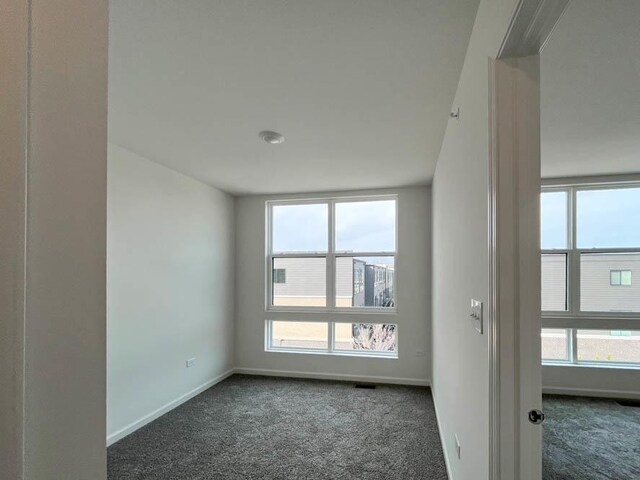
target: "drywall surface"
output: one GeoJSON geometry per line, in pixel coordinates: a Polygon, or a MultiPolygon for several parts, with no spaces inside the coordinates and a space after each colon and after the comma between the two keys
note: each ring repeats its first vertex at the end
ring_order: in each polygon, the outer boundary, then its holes
{"type": "Polygon", "coordinates": [[[236,254],[237,275],[236,280],[236,366],[245,371],[269,374],[284,372],[293,376],[297,375],[339,378],[373,377],[390,381],[425,383],[429,379],[430,365],[429,361],[430,263],[430,190],[427,186],[396,189],[325,194],[276,196],[251,196],[238,198],[236,206],[237,247],[236,254]],[[315,198],[335,196],[370,195],[375,194],[398,194],[398,204],[397,314],[330,314],[324,313],[302,314],[269,312],[269,318],[289,320],[349,321],[372,323],[392,322],[398,325],[398,359],[389,359],[265,352],[265,299],[266,277],[265,222],[266,200],[297,198],[315,198]],[[425,356],[415,356],[419,349],[425,356]]]}
{"type": "Polygon", "coordinates": [[[488,478],[489,442],[489,379],[487,334],[478,334],[470,320],[470,299],[478,299],[487,305],[489,283],[488,258],[489,146],[489,58],[496,56],[515,6],[516,0],[483,0],[480,4],[453,106],[460,109],[459,119],[450,119],[436,169],[433,185],[433,309],[432,317],[433,391],[446,457],[452,480],[480,480],[488,478]],[[456,453],[455,434],[459,439],[461,448],[459,460],[456,453]]]}
{"type": "Polygon", "coordinates": [[[0,149],[1,154],[0,167],[0,336],[0,478],[14,479],[22,476],[23,440],[23,358],[24,336],[25,272],[26,153],[27,101],[29,9],[26,2],[19,0],[0,2],[0,64],[4,67],[0,78],[0,149]]]}
{"type": "Polygon", "coordinates": [[[134,429],[151,414],[219,376],[233,367],[234,263],[234,201],[231,196],[114,145],[110,144],[108,168],[107,317],[107,430],[109,439],[130,427],[134,429]],[[196,358],[195,365],[187,369],[186,360],[196,358]]]}
{"type": "Polygon", "coordinates": [[[600,367],[544,365],[542,369],[543,379],[543,393],[551,393],[618,398],[631,398],[640,399],[640,369],[635,368],[623,369],[600,367]]]}
{"type": "MultiPolygon", "coordinates": [[[[78,479],[106,479],[105,436],[105,301],[106,214],[108,1],[34,0],[28,4],[28,44],[8,44],[28,62],[28,81],[23,84],[20,93],[9,89],[12,100],[23,102],[27,116],[11,111],[23,123],[26,143],[21,154],[22,172],[11,181],[24,183],[26,194],[26,209],[22,231],[24,262],[22,273],[14,270],[16,293],[22,288],[23,314],[21,325],[23,336],[13,337],[24,355],[16,373],[22,377],[22,437],[23,462],[17,457],[24,478],[29,480],[78,479]]],[[[17,202],[10,207],[19,210],[25,205],[17,202]]],[[[21,20],[9,13],[8,22],[21,20]]],[[[9,63],[9,79],[15,73],[9,63]]],[[[17,160],[13,149],[9,162],[17,160]]],[[[13,478],[3,472],[0,478],[13,478]]],[[[16,3],[8,1],[2,7],[16,3]]]]}

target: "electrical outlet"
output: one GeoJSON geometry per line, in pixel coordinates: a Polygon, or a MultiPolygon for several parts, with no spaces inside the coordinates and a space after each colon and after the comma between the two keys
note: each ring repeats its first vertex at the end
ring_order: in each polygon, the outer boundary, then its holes
{"type": "Polygon", "coordinates": [[[186,367],[189,368],[194,366],[196,362],[196,358],[191,358],[186,361],[186,367]]]}
{"type": "Polygon", "coordinates": [[[454,435],[455,440],[456,454],[458,459],[462,458],[461,457],[461,448],[459,440],[457,435],[458,434],[454,435]]]}
{"type": "Polygon", "coordinates": [[[424,350],[418,349],[415,353],[416,357],[424,357],[426,355],[424,350]]]}

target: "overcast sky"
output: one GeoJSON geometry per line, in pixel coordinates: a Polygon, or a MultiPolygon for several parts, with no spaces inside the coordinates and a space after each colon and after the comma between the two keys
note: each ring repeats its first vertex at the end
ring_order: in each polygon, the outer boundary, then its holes
{"type": "MultiPolygon", "coordinates": [[[[640,247],[640,188],[626,188],[624,189],[592,190],[582,190],[577,192],[577,239],[579,248],[585,248],[640,247]]],[[[547,192],[542,194],[541,207],[542,220],[541,229],[542,249],[566,248],[566,213],[567,196],[565,192],[547,192]]]]}
{"type": "MultiPolygon", "coordinates": [[[[600,190],[582,190],[577,192],[577,222],[578,244],[579,248],[640,247],[640,188],[600,190]]],[[[336,203],[336,250],[360,252],[395,251],[395,202],[391,200],[377,201],[336,203]]],[[[300,205],[274,206],[273,211],[273,252],[326,252],[328,247],[328,207],[325,203],[300,205]]],[[[543,249],[566,248],[567,214],[567,192],[546,192],[542,194],[541,205],[542,220],[541,229],[541,243],[543,249]]]]}
{"type": "MultiPolygon", "coordinates": [[[[371,252],[395,251],[395,201],[390,200],[382,201],[336,203],[336,251],[371,252]]],[[[324,204],[307,204],[307,205],[273,206],[273,252],[304,252],[327,251],[328,239],[328,206],[324,204]]]]}

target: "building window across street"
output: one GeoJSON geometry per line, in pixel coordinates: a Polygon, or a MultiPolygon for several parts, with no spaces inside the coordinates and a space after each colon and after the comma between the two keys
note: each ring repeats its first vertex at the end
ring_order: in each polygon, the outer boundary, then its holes
{"type": "Polygon", "coordinates": [[[610,270],[610,286],[632,286],[632,274],[631,270],[610,270]]]}

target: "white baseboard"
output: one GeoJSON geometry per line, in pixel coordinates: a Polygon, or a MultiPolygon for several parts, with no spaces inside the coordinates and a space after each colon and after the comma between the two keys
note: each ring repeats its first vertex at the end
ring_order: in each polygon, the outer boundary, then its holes
{"type": "Polygon", "coordinates": [[[596,389],[576,388],[551,387],[543,387],[542,392],[546,394],[568,395],[573,396],[578,396],[622,399],[629,399],[640,400],[640,392],[596,389]]]}
{"type": "Polygon", "coordinates": [[[111,445],[149,423],[175,408],[183,403],[199,394],[230,376],[234,373],[234,369],[232,368],[179,397],[119,430],[107,436],[107,446],[111,445]]]}
{"type": "Polygon", "coordinates": [[[449,459],[448,452],[444,439],[440,421],[440,418],[438,414],[438,410],[436,401],[435,396],[433,392],[433,386],[431,386],[431,391],[434,407],[440,440],[441,440],[441,445],[443,452],[447,474],[448,479],[452,480],[452,472],[449,459]]]}
{"type": "Polygon", "coordinates": [[[389,384],[412,385],[419,386],[430,386],[430,381],[426,379],[394,377],[386,377],[362,375],[358,375],[318,372],[309,372],[291,371],[237,367],[235,373],[241,374],[267,376],[297,378],[306,378],[344,381],[389,384]]]}

